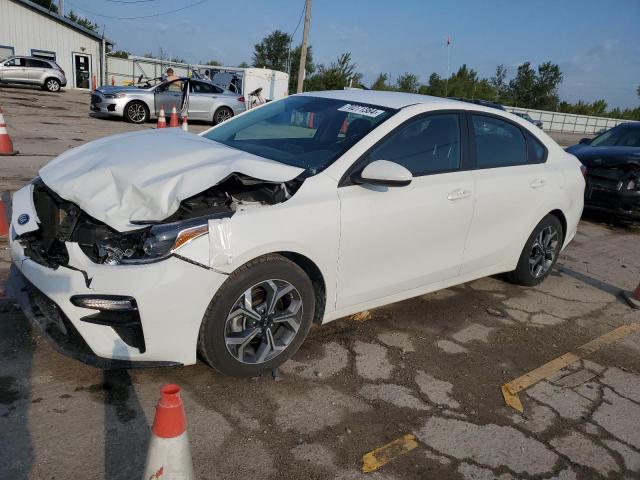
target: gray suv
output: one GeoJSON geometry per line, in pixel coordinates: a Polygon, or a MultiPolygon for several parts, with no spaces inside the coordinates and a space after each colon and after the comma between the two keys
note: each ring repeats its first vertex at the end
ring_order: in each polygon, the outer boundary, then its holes
{"type": "Polygon", "coordinates": [[[0,83],[16,83],[23,84],[38,85],[45,90],[52,92],[59,92],[61,87],[66,86],[67,82],[64,71],[55,61],[40,58],[23,56],[12,56],[0,61],[0,83]]]}

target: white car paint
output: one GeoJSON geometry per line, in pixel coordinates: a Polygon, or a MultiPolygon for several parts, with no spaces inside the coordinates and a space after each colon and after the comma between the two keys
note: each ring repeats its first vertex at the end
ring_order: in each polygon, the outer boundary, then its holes
{"type": "Polygon", "coordinates": [[[235,172],[269,181],[282,182],[293,179],[304,170],[233,149],[185,132],[180,129],[160,129],[125,133],[106,137],[67,151],[44,166],[39,173],[43,181],[61,197],[77,204],[93,217],[120,231],[139,229],[140,225],[131,225],[130,221],[156,221],[165,219],[177,210],[181,201],[196,194],[221,181],[235,172]]]}
{"type": "MultiPolygon", "coordinates": [[[[326,302],[322,322],[489,275],[514,269],[523,246],[535,225],[550,211],[559,210],[566,220],[567,230],[563,247],[573,238],[581,214],[584,183],[577,160],[536,127],[514,115],[473,104],[398,93],[352,90],[305,94],[400,109],[397,113],[356,143],[325,170],[306,179],[293,197],[276,205],[241,205],[231,218],[209,222],[209,233],[184,244],[176,253],[180,255],[148,265],[101,265],[92,262],[75,244],[67,244],[70,267],[46,268],[26,257],[16,237],[18,213],[28,208],[29,196],[21,192],[14,196],[11,243],[13,262],[32,283],[57,303],[97,355],[102,357],[138,361],[167,361],[189,364],[196,362],[196,339],[208,303],[229,274],[251,260],[271,252],[291,252],[306,257],[318,268],[324,281],[326,302]],[[445,110],[486,112],[506,118],[532,133],[549,151],[545,164],[478,170],[471,170],[414,177],[409,186],[396,188],[361,185],[338,186],[344,174],[369,148],[408,119],[422,113],[445,110]],[[79,321],[88,311],[70,304],[69,296],[81,293],[131,295],[138,301],[147,347],[143,354],[127,346],[111,329],[79,321]],[[80,269],[92,280],[89,287],[80,269]]],[[[298,176],[298,169],[234,150],[197,137],[156,131],[109,137],[65,153],[41,170],[41,177],[48,186],[95,217],[124,232],[135,227],[130,221],[160,219],[174,212],[181,200],[213,185],[235,171],[261,179],[282,182],[298,176]]]]}

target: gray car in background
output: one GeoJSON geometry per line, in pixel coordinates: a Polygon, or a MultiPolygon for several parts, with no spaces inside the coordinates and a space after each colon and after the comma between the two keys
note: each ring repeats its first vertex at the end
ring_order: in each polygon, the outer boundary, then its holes
{"type": "Polygon", "coordinates": [[[0,83],[10,83],[19,84],[36,85],[51,92],[59,92],[62,87],[66,86],[67,82],[65,73],[62,69],[55,61],[41,58],[26,56],[13,56],[0,60],[0,83]]]}
{"type": "Polygon", "coordinates": [[[542,121],[533,119],[528,113],[516,112],[511,112],[518,116],[530,122],[535,125],[542,130],[543,126],[543,122],[542,121]]]}
{"type": "Polygon", "coordinates": [[[188,119],[210,122],[215,125],[224,121],[245,110],[245,102],[243,97],[206,80],[187,78],[181,78],[168,83],[160,79],[148,80],[133,86],[102,86],[92,92],[90,110],[95,116],[102,116],[121,117],[125,120],[132,123],[143,123],[148,120],[156,118],[163,106],[168,117],[174,105],[179,113],[188,88],[188,119]]]}

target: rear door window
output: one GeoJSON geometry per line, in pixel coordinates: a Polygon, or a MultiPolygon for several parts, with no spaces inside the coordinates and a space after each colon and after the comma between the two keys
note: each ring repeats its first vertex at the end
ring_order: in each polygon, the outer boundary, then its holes
{"type": "Polygon", "coordinates": [[[51,68],[51,67],[47,62],[39,60],[31,59],[27,59],[26,61],[26,65],[27,67],[38,68],[51,68]]]}
{"type": "Polygon", "coordinates": [[[487,168],[528,164],[527,144],[520,128],[506,121],[494,117],[472,114],[472,121],[473,131],[475,136],[476,156],[476,168],[487,168]]]}

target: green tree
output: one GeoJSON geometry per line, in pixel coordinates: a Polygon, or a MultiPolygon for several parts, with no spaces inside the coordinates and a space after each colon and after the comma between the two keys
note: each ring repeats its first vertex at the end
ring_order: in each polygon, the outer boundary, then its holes
{"type": "MultiPolygon", "coordinates": [[[[301,45],[299,45],[292,50],[290,59],[291,63],[289,82],[289,92],[294,93],[297,88],[297,83],[301,54],[301,45]]],[[[305,66],[306,76],[305,74],[306,79],[316,71],[316,67],[313,61],[313,54],[311,45],[308,45],[305,66]]]]}
{"type": "Polygon", "coordinates": [[[380,73],[374,82],[371,84],[370,89],[373,90],[380,90],[385,91],[394,90],[394,86],[389,83],[389,75],[386,73],[380,73]]]}
{"type": "Polygon", "coordinates": [[[514,106],[528,107],[534,104],[534,88],[536,84],[536,72],[531,67],[530,62],[525,62],[518,67],[516,77],[509,82],[510,95],[514,103],[514,106]]]}
{"type": "Polygon", "coordinates": [[[496,67],[495,75],[488,81],[494,90],[495,94],[494,100],[500,102],[505,102],[508,98],[508,85],[506,80],[508,71],[502,63],[496,67]]]}
{"type": "Polygon", "coordinates": [[[108,52],[109,56],[119,58],[128,59],[131,54],[130,52],[122,50],[118,50],[113,52],[108,52]]]}
{"type": "Polygon", "coordinates": [[[316,73],[307,79],[307,86],[309,90],[329,90],[342,89],[350,85],[354,87],[362,87],[362,75],[356,72],[356,65],[351,59],[351,54],[347,52],[340,55],[337,60],[328,66],[322,65],[318,65],[316,73]]]}
{"type": "Polygon", "coordinates": [[[441,78],[439,74],[433,72],[430,76],[427,85],[422,85],[419,89],[420,94],[436,96],[443,97],[445,96],[445,80],[441,78]]]}
{"type": "Polygon", "coordinates": [[[99,27],[97,23],[93,22],[89,19],[78,15],[72,10],[70,10],[66,17],[73,22],[87,29],[92,31],[97,32],[99,27]]]}
{"type": "Polygon", "coordinates": [[[209,60],[209,61],[205,63],[205,65],[212,66],[222,66],[222,63],[216,60],[209,60]]]}
{"type": "Polygon", "coordinates": [[[286,71],[289,49],[291,38],[288,34],[279,30],[275,31],[263,38],[261,42],[254,45],[253,62],[253,66],[261,68],[267,68],[282,71],[286,71]]]}
{"type": "Polygon", "coordinates": [[[411,93],[417,93],[420,86],[419,81],[417,75],[412,73],[406,72],[399,76],[396,82],[396,89],[402,92],[411,93]]]}
{"type": "Polygon", "coordinates": [[[545,110],[554,110],[557,108],[559,101],[558,89],[559,85],[562,81],[563,76],[558,65],[550,62],[545,62],[538,66],[537,73],[533,88],[533,101],[528,107],[545,110]]]}
{"type": "Polygon", "coordinates": [[[248,68],[251,66],[246,62],[241,62],[238,66],[238,68],[248,68]]]}

